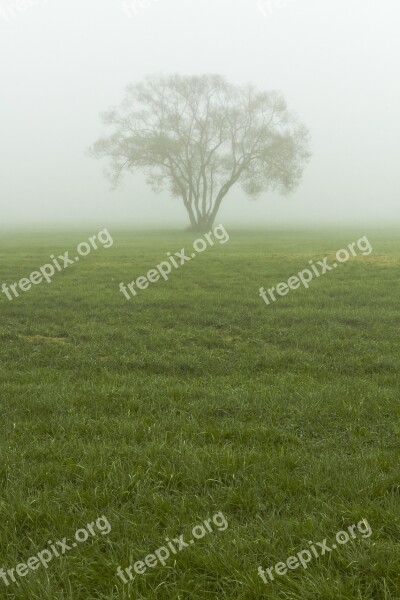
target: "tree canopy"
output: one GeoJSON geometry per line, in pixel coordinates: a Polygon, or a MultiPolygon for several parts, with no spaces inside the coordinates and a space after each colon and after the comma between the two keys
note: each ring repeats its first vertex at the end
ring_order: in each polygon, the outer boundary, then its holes
{"type": "Polygon", "coordinates": [[[90,150],[96,158],[108,157],[109,163],[108,174],[114,186],[118,184],[124,172],[142,170],[146,173],[147,181],[155,192],[168,189],[171,194],[182,199],[193,228],[202,229],[212,226],[224,198],[235,184],[239,184],[248,196],[257,196],[266,190],[277,189],[284,193],[294,190],[301,180],[304,166],[309,158],[307,130],[288,109],[280,92],[263,92],[252,86],[235,86],[219,75],[188,76],[172,75],[147,77],[143,82],[130,85],[120,107],[111,109],[102,115],[104,124],[112,128],[110,134],[99,139],[90,150]]]}

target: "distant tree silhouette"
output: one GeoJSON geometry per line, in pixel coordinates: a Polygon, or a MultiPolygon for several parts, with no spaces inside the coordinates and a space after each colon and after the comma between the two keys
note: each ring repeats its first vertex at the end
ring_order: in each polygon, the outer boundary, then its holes
{"type": "Polygon", "coordinates": [[[294,190],[300,181],[304,166],[310,156],[308,149],[308,132],[287,109],[285,101],[280,93],[259,91],[252,86],[241,87],[230,84],[220,75],[188,76],[172,75],[147,77],[143,82],[128,86],[126,96],[119,109],[113,109],[103,114],[103,122],[112,128],[111,134],[100,138],[91,149],[91,154],[98,158],[107,157],[110,162],[108,173],[115,187],[125,171],[143,170],[152,189],[157,192],[167,188],[173,196],[181,197],[188,214],[192,228],[204,230],[212,226],[225,196],[235,184],[239,184],[247,195],[256,196],[269,189],[277,189],[285,193],[294,190]]]}

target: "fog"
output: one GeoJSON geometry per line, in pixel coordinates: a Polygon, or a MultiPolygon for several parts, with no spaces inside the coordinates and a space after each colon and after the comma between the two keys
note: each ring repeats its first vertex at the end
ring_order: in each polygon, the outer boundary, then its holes
{"type": "Polygon", "coordinates": [[[131,0],[0,0],[0,133],[1,171],[0,184],[1,227],[103,225],[186,227],[188,223],[183,204],[166,193],[156,194],[146,186],[142,175],[126,176],[122,186],[113,192],[102,171],[106,165],[89,157],[86,150],[105,130],[98,113],[121,102],[126,85],[152,73],[222,74],[235,84],[253,83],[262,89],[282,91],[288,104],[311,131],[313,157],[305,170],[301,186],[287,198],[270,192],[255,200],[248,199],[238,187],[224,200],[218,221],[227,225],[322,225],[371,223],[397,225],[400,221],[399,143],[400,131],[399,33],[400,7],[398,0],[332,0],[325,2],[318,0],[131,0]]]}

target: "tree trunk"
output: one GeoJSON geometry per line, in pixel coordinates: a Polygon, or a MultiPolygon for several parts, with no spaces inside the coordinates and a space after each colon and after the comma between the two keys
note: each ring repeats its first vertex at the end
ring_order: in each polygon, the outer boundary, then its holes
{"type": "Polygon", "coordinates": [[[190,222],[190,229],[195,228],[196,228],[197,224],[196,218],[194,214],[193,210],[189,203],[184,199],[184,203],[188,213],[190,222]]]}
{"type": "Polygon", "coordinates": [[[184,204],[188,213],[190,222],[190,227],[188,227],[188,230],[201,232],[202,233],[207,233],[210,229],[216,217],[213,214],[203,215],[198,211],[196,214],[189,202],[187,202],[184,197],[184,204]]]}
{"type": "Polygon", "coordinates": [[[204,217],[203,216],[197,220],[194,224],[192,223],[189,229],[193,231],[197,231],[203,233],[208,233],[211,228],[213,224],[214,220],[215,219],[211,219],[209,215],[204,217]]]}

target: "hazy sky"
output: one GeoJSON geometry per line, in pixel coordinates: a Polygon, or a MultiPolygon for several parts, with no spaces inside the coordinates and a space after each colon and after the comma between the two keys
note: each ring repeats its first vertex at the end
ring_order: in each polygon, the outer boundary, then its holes
{"type": "Polygon", "coordinates": [[[218,220],[223,223],[308,224],[360,223],[369,219],[376,223],[400,224],[400,179],[399,175],[400,105],[400,0],[185,0],[0,0],[0,226],[101,223],[105,227],[117,222],[134,225],[185,225],[188,218],[179,200],[152,193],[140,177],[127,176],[122,188],[112,192],[101,163],[86,156],[85,150],[104,132],[98,113],[122,100],[126,85],[151,73],[222,74],[235,83],[253,83],[262,88],[282,90],[288,103],[311,131],[313,157],[300,188],[287,198],[267,193],[257,200],[248,200],[239,187],[226,198],[218,220]]]}

